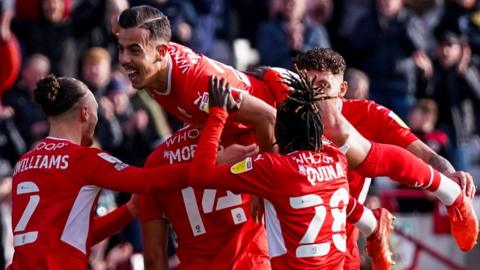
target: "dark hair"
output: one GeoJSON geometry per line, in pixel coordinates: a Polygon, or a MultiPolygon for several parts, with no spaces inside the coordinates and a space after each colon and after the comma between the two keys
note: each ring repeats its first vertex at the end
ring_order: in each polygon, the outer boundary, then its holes
{"type": "Polygon", "coordinates": [[[321,48],[317,47],[312,49],[305,52],[299,53],[294,59],[294,64],[301,70],[329,71],[336,75],[344,73],[346,68],[346,63],[344,59],[340,54],[329,48],[321,48]]]}
{"type": "Polygon", "coordinates": [[[34,92],[34,100],[41,105],[42,109],[47,116],[55,116],[67,111],[83,97],[86,93],[85,88],[86,86],[81,82],[73,78],[65,77],[56,78],[54,75],[50,74],[37,83],[37,87],[34,92]]]}
{"type": "Polygon", "coordinates": [[[292,152],[296,150],[303,150],[320,151],[322,147],[321,137],[323,133],[323,126],[321,120],[320,110],[315,102],[321,100],[323,92],[322,89],[314,86],[314,79],[308,79],[305,73],[299,73],[302,74],[298,76],[290,74],[286,75],[286,84],[293,89],[285,100],[277,106],[277,113],[275,127],[275,136],[280,149],[280,153],[284,154],[292,152]]]}
{"type": "Polygon", "coordinates": [[[147,5],[143,5],[130,8],[123,11],[119,17],[119,25],[123,28],[138,27],[146,29],[149,31],[150,35],[149,34],[150,39],[159,40],[163,40],[167,42],[171,40],[171,30],[170,23],[168,19],[161,11],[156,8],[147,5]]]}
{"type": "Polygon", "coordinates": [[[437,104],[434,100],[430,99],[419,99],[417,103],[415,105],[413,109],[417,109],[421,111],[424,114],[433,116],[434,119],[436,119],[438,115],[438,108],[437,104]]]}

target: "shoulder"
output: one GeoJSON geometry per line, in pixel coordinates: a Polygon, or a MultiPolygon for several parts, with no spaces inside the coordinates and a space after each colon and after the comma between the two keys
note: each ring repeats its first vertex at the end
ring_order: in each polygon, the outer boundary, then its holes
{"type": "Polygon", "coordinates": [[[356,115],[359,116],[365,116],[365,114],[374,110],[379,110],[384,107],[374,102],[374,101],[362,99],[343,99],[342,102],[342,114],[348,118],[356,115]]]}

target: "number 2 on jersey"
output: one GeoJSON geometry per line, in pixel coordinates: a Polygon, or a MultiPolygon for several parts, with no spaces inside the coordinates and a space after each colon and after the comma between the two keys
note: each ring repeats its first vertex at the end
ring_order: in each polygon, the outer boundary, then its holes
{"type": "MultiPolygon", "coordinates": [[[[194,191],[193,187],[190,187],[182,189],[182,195],[185,205],[188,219],[194,236],[202,235],[207,232],[204,226],[194,191]]],[[[231,191],[226,191],[227,195],[222,197],[218,198],[215,210],[217,211],[223,209],[241,205],[243,201],[241,195],[232,193],[231,191]]],[[[207,214],[212,212],[213,210],[217,190],[213,189],[205,189],[202,196],[202,202],[201,202],[203,213],[207,214]]],[[[234,224],[244,223],[247,219],[245,213],[242,207],[237,207],[230,210],[234,224]]]]}
{"type": "MultiPolygon", "coordinates": [[[[14,246],[20,246],[25,244],[32,243],[38,238],[38,231],[34,231],[17,234],[18,233],[24,231],[28,223],[40,201],[40,195],[30,195],[28,203],[19,220],[14,230],[14,246]]],[[[20,182],[17,186],[16,195],[28,194],[33,193],[38,193],[39,189],[37,185],[29,180],[25,182],[20,182]]]]}
{"type": "MultiPolygon", "coordinates": [[[[327,216],[327,212],[323,200],[319,195],[311,194],[297,197],[290,197],[290,205],[295,209],[300,209],[314,207],[315,211],[315,214],[299,244],[300,244],[296,249],[296,256],[300,258],[303,257],[310,257],[323,256],[328,254],[331,246],[330,242],[316,243],[315,242],[327,216]]],[[[342,230],[345,226],[346,216],[346,205],[348,202],[349,195],[347,189],[341,188],[334,192],[330,200],[329,205],[331,209],[331,214],[333,218],[332,229],[331,227],[333,244],[339,251],[346,252],[346,242],[344,234],[342,234],[342,230]],[[343,202],[343,205],[340,209],[340,203],[343,202]]]]}

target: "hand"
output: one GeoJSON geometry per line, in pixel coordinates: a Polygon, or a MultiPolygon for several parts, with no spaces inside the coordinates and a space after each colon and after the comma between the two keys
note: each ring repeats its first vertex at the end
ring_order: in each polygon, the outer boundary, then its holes
{"type": "Polygon", "coordinates": [[[8,119],[14,116],[15,112],[13,108],[9,106],[2,106],[0,103],[0,120],[8,119]]]}
{"type": "Polygon", "coordinates": [[[457,171],[455,172],[450,174],[446,174],[446,176],[452,179],[459,184],[462,190],[470,200],[473,200],[474,196],[475,196],[476,190],[475,184],[472,176],[470,173],[462,171],[457,171]]]}
{"type": "Polygon", "coordinates": [[[261,198],[255,195],[251,195],[250,205],[251,209],[251,214],[254,221],[259,223],[262,224],[264,223],[264,206],[262,201],[261,198]]]}
{"type": "Polygon", "coordinates": [[[138,212],[139,204],[138,199],[138,195],[136,194],[132,194],[130,199],[127,203],[126,202],[127,208],[132,216],[132,217],[136,217],[138,212]]]}
{"type": "Polygon", "coordinates": [[[464,42],[464,44],[462,44],[462,55],[457,67],[457,71],[459,74],[463,74],[467,69],[470,63],[472,54],[471,49],[467,42],[464,42]]]}
{"type": "Polygon", "coordinates": [[[209,103],[211,107],[222,107],[230,112],[238,109],[239,103],[235,101],[231,95],[230,89],[230,85],[226,82],[224,78],[220,79],[215,76],[211,76],[209,83],[209,103]]]}
{"type": "Polygon", "coordinates": [[[102,97],[99,103],[102,115],[103,115],[106,120],[111,120],[115,115],[114,110],[115,112],[115,109],[113,103],[106,97],[102,97]]]}
{"type": "Polygon", "coordinates": [[[236,144],[232,144],[223,150],[218,152],[217,163],[218,164],[232,164],[240,161],[248,157],[254,156],[254,155],[258,154],[259,150],[259,149],[258,145],[254,144],[248,145],[247,146],[236,144]]]}
{"type": "Polygon", "coordinates": [[[421,51],[417,51],[413,53],[413,60],[416,66],[423,71],[423,74],[425,78],[430,78],[433,74],[433,67],[432,63],[430,59],[424,52],[421,51]]]}
{"type": "Polygon", "coordinates": [[[136,111],[133,116],[135,129],[139,131],[142,131],[147,128],[149,121],[149,117],[147,113],[142,109],[141,109],[137,111],[136,111]]]}
{"type": "Polygon", "coordinates": [[[133,253],[133,248],[131,244],[127,242],[127,243],[120,244],[112,248],[108,253],[105,260],[107,265],[107,269],[117,269],[117,267],[121,264],[126,262],[129,261],[129,260],[133,253]]]}

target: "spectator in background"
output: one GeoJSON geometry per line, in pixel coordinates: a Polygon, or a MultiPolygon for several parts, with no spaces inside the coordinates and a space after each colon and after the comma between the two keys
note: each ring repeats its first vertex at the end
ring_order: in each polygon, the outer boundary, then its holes
{"type": "Polygon", "coordinates": [[[349,42],[353,50],[359,57],[358,62],[352,63],[366,72],[371,81],[371,98],[377,102],[390,108],[405,120],[411,106],[414,102],[414,95],[416,90],[415,77],[417,67],[421,69],[426,77],[431,75],[431,63],[427,55],[421,49],[427,47],[420,21],[407,11],[403,6],[403,0],[375,0],[376,6],[373,13],[360,20],[352,32],[349,42]]]}
{"type": "Polygon", "coordinates": [[[327,48],[331,47],[329,34],[325,26],[331,19],[333,12],[333,4],[332,0],[308,0],[307,2],[305,24],[307,25],[306,28],[310,28],[314,29],[315,34],[319,37],[320,44],[318,45],[321,47],[327,48]]]}
{"type": "MultiPolygon", "coordinates": [[[[92,47],[100,47],[105,48],[112,57],[112,59],[114,62],[118,59],[117,40],[115,36],[113,35],[111,27],[113,19],[117,19],[121,12],[129,7],[129,4],[127,0],[106,0],[106,5],[105,12],[103,15],[103,20],[90,31],[81,37],[77,37],[78,42],[80,43],[79,48],[81,51],[85,51],[92,47]]],[[[85,3],[89,1],[83,1],[76,10],[77,13],[84,13],[88,14],[88,9],[93,8],[88,4],[85,3]]]]}
{"type": "Polygon", "coordinates": [[[435,35],[440,36],[446,32],[452,32],[466,38],[465,42],[469,44],[474,54],[479,55],[480,53],[480,20],[478,19],[480,14],[480,6],[477,0],[452,0],[450,1],[445,1],[443,13],[435,30],[435,35]]]}
{"type": "Polygon", "coordinates": [[[113,104],[106,96],[107,88],[109,84],[113,84],[120,83],[113,79],[112,80],[111,65],[111,56],[106,49],[99,47],[94,47],[87,50],[82,57],[81,73],[82,73],[81,79],[89,88],[93,93],[99,105],[98,124],[95,131],[95,135],[100,146],[107,151],[111,151],[119,146],[124,140],[121,125],[115,114],[115,109],[113,104]]]}
{"type": "Polygon", "coordinates": [[[111,56],[107,50],[103,48],[99,47],[93,47],[86,51],[82,58],[81,73],[81,78],[84,83],[89,87],[95,96],[97,100],[98,100],[105,95],[107,85],[111,80],[111,56]]]}
{"type": "Polygon", "coordinates": [[[421,97],[425,97],[433,99],[437,102],[439,110],[438,128],[446,132],[450,140],[450,150],[447,156],[457,170],[470,170],[470,163],[467,143],[471,138],[475,129],[475,118],[474,109],[480,107],[480,74],[476,66],[472,60],[477,61],[473,58],[466,61],[463,54],[462,41],[460,37],[456,34],[451,32],[445,32],[439,38],[439,42],[436,52],[437,59],[434,63],[434,71],[432,76],[419,94],[421,97]],[[466,67],[460,68],[461,65],[466,67]]]}
{"type": "Polygon", "coordinates": [[[147,130],[152,133],[151,137],[151,141],[149,145],[150,149],[154,149],[172,134],[172,128],[166,113],[155,100],[152,99],[146,91],[135,91],[135,93],[130,97],[130,101],[135,111],[144,110],[148,115],[148,125],[147,130]]]}
{"type": "Polygon", "coordinates": [[[41,53],[47,56],[51,62],[52,69],[52,73],[63,76],[77,76],[78,54],[78,49],[75,38],[87,34],[94,27],[100,24],[104,17],[106,1],[98,1],[94,3],[90,1],[81,2],[82,5],[90,5],[89,8],[84,8],[79,11],[73,10],[71,16],[67,17],[65,15],[69,7],[66,5],[71,1],[57,0],[41,0],[41,15],[38,19],[32,20],[14,20],[14,32],[17,33],[24,55],[29,56],[36,53],[41,53]]]}
{"type": "MultiPolygon", "coordinates": [[[[11,187],[11,180],[12,170],[17,158],[27,150],[25,144],[18,131],[14,123],[13,118],[14,112],[12,108],[7,106],[3,106],[0,99],[0,204],[5,201],[9,201],[12,188],[11,187]]],[[[2,237],[8,234],[4,232],[9,228],[4,227],[3,221],[10,213],[2,211],[2,207],[0,207],[0,269],[5,269],[6,265],[5,250],[12,247],[8,245],[3,245],[8,242],[2,237]]]]}
{"type": "Polygon", "coordinates": [[[443,132],[435,129],[438,118],[438,108],[436,102],[432,100],[428,99],[420,99],[415,105],[412,109],[409,114],[408,121],[409,126],[414,134],[421,140],[437,153],[443,156],[447,156],[448,144],[448,136],[443,132]]]}
{"type": "MultiPolygon", "coordinates": [[[[306,0],[281,0],[280,10],[271,20],[263,23],[259,27],[257,42],[257,47],[260,57],[260,65],[274,66],[292,69],[292,63],[291,58],[299,52],[307,50],[316,47],[330,47],[330,43],[326,34],[326,31],[317,24],[313,23],[310,19],[305,19],[306,11],[306,0]]],[[[315,14],[315,9],[312,9],[312,14],[315,14]]]]}
{"type": "Polygon", "coordinates": [[[109,84],[107,89],[106,96],[113,106],[113,111],[121,126],[123,141],[116,149],[110,149],[113,155],[115,155],[126,162],[135,166],[142,166],[145,159],[155,146],[153,142],[157,141],[156,132],[149,129],[149,124],[150,120],[147,112],[142,109],[135,110],[130,101],[130,97],[128,91],[128,85],[124,82],[114,78],[109,84]]]}
{"type": "Polygon", "coordinates": [[[14,119],[15,123],[19,130],[22,137],[29,148],[40,139],[45,137],[48,133],[48,123],[39,105],[33,100],[33,93],[36,87],[37,82],[48,74],[50,70],[50,62],[46,56],[39,54],[34,54],[27,59],[21,73],[21,78],[11,91],[7,92],[4,97],[4,103],[12,107],[15,112],[14,119]]]}
{"type": "Polygon", "coordinates": [[[345,72],[344,76],[345,80],[348,84],[348,89],[345,98],[350,99],[369,99],[369,92],[370,82],[368,77],[365,73],[360,70],[353,68],[348,68],[345,72]]]}
{"type": "Polygon", "coordinates": [[[17,129],[13,120],[14,110],[10,107],[2,105],[1,100],[0,101],[0,172],[4,177],[9,175],[10,170],[14,165],[19,157],[27,150],[25,143],[17,129]]]}

